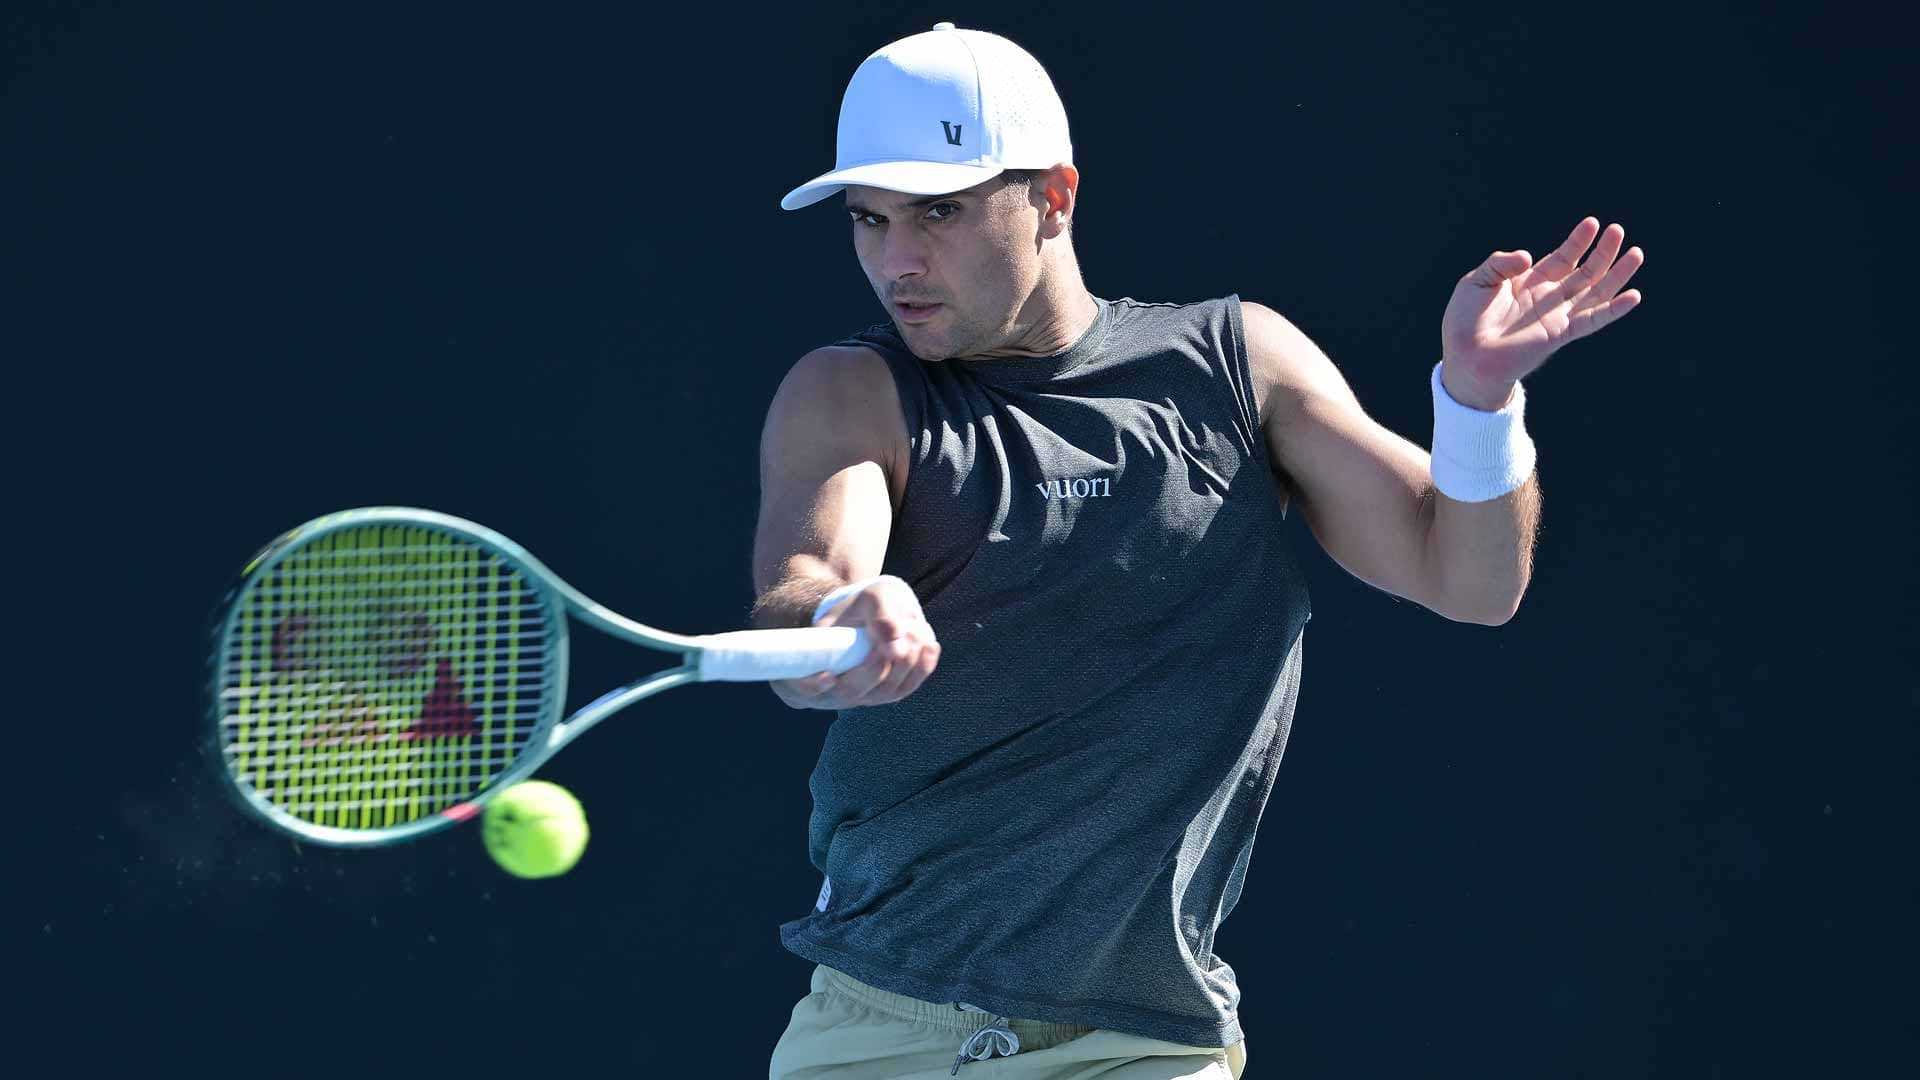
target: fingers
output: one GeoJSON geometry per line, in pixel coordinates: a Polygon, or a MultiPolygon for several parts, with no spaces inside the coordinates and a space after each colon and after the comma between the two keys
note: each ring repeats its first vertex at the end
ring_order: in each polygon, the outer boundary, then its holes
{"type": "Polygon", "coordinates": [[[867,656],[858,666],[843,673],[838,678],[838,690],[843,703],[840,707],[853,707],[857,705],[883,703],[875,699],[874,690],[884,684],[893,667],[893,656],[885,643],[877,640],[867,656]]]}
{"type": "Polygon", "coordinates": [[[937,668],[941,649],[937,641],[929,641],[921,649],[919,654],[912,663],[903,665],[904,673],[898,695],[903,698],[915,692],[937,668]]]}
{"type": "Polygon", "coordinates": [[[1589,217],[1578,227],[1567,245],[1556,251],[1549,261],[1553,262],[1553,272],[1547,279],[1561,284],[1552,294],[1560,299],[1576,297],[1594,287],[1614,266],[1624,240],[1625,228],[1617,223],[1611,224],[1598,234],[1598,243],[1575,272],[1573,263],[1593,238],[1587,234],[1586,226],[1590,223],[1597,225],[1597,220],[1589,217]],[[1569,247],[1576,237],[1580,242],[1578,248],[1569,247]],[[1566,260],[1564,265],[1560,260],[1564,253],[1566,260]]]}
{"type": "Polygon", "coordinates": [[[798,709],[830,708],[827,701],[837,682],[831,673],[822,672],[800,679],[778,680],[768,683],[776,695],[788,706],[798,709]]]}
{"type": "Polygon", "coordinates": [[[1590,288],[1602,278],[1614,264],[1624,241],[1624,228],[1616,223],[1610,225],[1600,235],[1599,242],[1580,269],[1580,287],[1590,288]]]}
{"type": "Polygon", "coordinates": [[[1591,289],[1589,297],[1596,302],[1609,300],[1615,297],[1644,262],[1645,258],[1642,249],[1637,246],[1629,250],[1608,268],[1605,274],[1591,289]]]}
{"type": "Polygon", "coordinates": [[[856,667],[838,675],[823,672],[801,679],[779,681],[771,684],[783,701],[794,708],[817,709],[844,709],[887,704],[903,699],[917,690],[937,667],[941,648],[928,631],[924,638],[917,634],[877,643],[867,659],[856,667]]]}
{"type": "Polygon", "coordinates": [[[939,645],[910,587],[897,579],[882,579],[834,607],[817,625],[853,626],[865,630],[873,644],[867,656],[858,666],[836,675],[823,672],[801,679],[779,681],[772,684],[777,696],[794,708],[841,709],[887,704],[902,699],[917,690],[938,665],[939,645]]]}
{"type": "Polygon", "coordinates": [[[861,665],[842,674],[822,697],[823,707],[850,708],[887,704],[900,700],[918,689],[937,664],[940,649],[929,628],[923,621],[917,625],[903,624],[893,637],[876,634],[873,649],[861,665]]]}
{"type": "Polygon", "coordinates": [[[875,697],[887,701],[900,700],[913,693],[932,672],[937,665],[940,649],[937,641],[902,638],[886,643],[892,665],[887,677],[871,691],[875,697]]]}
{"type": "Polygon", "coordinates": [[[1567,239],[1546,258],[1536,265],[1535,274],[1543,281],[1558,282],[1572,272],[1578,264],[1581,256],[1601,231],[1598,220],[1590,216],[1582,219],[1574,228],[1567,239]]]}
{"type": "MultiPolygon", "coordinates": [[[[1587,264],[1594,269],[1583,275],[1590,283],[1573,298],[1572,310],[1568,316],[1568,334],[1570,340],[1586,336],[1607,326],[1638,306],[1642,295],[1636,290],[1620,292],[1645,261],[1644,251],[1636,246],[1614,260],[1624,239],[1624,230],[1615,224],[1603,235],[1601,244],[1587,264]]],[[[1574,282],[1569,282],[1570,291],[1574,291],[1574,282]]]]}
{"type": "Polygon", "coordinates": [[[1531,265],[1531,255],[1524,250],[1494,252],[1480,265],[1463,277],[1463,283],[1486,288],[1498,287],[1502,281],[1525,274],[1531,265]]]}
{"type": "Polygon", "coordinates": [[[1604,303],[1595,304],[1575,312],[1569,317],[1569,338],[1574,339],[1586,336],[1610,324],[1638,306],[1642,295],[1636,290],[1630,290],[1604,303]]]}

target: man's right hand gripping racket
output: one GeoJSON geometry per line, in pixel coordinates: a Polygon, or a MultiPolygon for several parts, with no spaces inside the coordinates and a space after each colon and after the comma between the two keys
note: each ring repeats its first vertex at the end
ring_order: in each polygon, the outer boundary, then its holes
{"type": "Polygon", "coordinates": [[[559,749],[602,719],[652,694],[691,682],[776,680],[851,669],[870,647],[864,632],[847,628],[760,629],[690,637],[659,631],[610,611],[573,589],[511,540],[474,523],[426,510],[369,507],[334,513],[299,526],[274,541],[246,566],[216,621],[210,673],[212,736],[219,760],[242,806],[278,829],[327,845],[364,848],[407,840],[474,817],[490,796],[530,775],[559,749]],[[612,690],[565,719],[569,616],[626,641],[679,656],[683,662],[612,690]]]}

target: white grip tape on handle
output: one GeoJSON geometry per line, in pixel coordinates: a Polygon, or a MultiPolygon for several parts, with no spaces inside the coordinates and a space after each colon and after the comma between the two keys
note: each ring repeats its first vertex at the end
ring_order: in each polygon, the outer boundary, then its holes
{"type": "Polygon", "coordinates": [[[839,673],[857,666],[867,655],[871,643],[864,630],[848,627],[827,627],[736,631],[699,637],[698,675],[701,681],[763,681],[798,678],[824,671],[839,673]]]}
{"type": "Polygon", "coordinates": [[[891,575],[877,575],[838,587],[825,596],[818,604],[811,617],[811,623],[816,625],[832,610],[848,599],[876,583],[886,579],[901,580],[891,575]]]}

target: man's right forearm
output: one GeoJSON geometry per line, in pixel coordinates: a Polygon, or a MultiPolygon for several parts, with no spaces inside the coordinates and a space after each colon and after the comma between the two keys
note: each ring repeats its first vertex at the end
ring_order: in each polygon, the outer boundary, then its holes
{"type": "Polygon", "coordinates": [[[791,573],[757,598],[750,613],[749,626],[761,629],[809,626],[815,609],[826,596],[845,582],[824,573],[811,574],[791,573]]]}

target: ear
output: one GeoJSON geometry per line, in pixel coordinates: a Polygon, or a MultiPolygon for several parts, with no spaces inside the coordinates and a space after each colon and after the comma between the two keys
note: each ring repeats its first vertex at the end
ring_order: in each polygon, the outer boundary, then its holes
{"type": "Polygon", "coordinates": [[[1031,190],[1042,213],[1041,232],[1043,238],[1051,239],[1067,231],[1076,205],[1079,174],[1072,164],[1060,163],[1035,176],[1031,190]]]}

